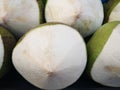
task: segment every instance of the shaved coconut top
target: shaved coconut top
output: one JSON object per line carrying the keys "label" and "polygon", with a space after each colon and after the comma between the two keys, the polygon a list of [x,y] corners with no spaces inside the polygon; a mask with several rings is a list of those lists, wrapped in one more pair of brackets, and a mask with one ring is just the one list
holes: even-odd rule
{"label": "shaved coconut top", "polygon": [[48,22],[61,22],[69,25],[74,27],[75,28],[85,37],[93,33],[97,28],[101,26],[103,19],[103,7],[101,1],[102,0],[48,0],[46,6],[45,15],[47,23]]}
{"label": "shaved coconut top", "polygon": [[120,23],[113,31],[110,37],[104,47],[100,54],[97,58],[92,68],[91,73],[93,79],[98,82],[104,85],[116,87],[120,87],[120,41],[119,43],[120,39]]}
{"label": "shaved coconut top", "polygon": [[86,49],[85,44],[82,38],[80,35],[78,35],[80,34],[70,27],[64,25],[58,24],[54,25],[47,25],[37,28],[25,35],[25,37],[19,43],[15,48],[13,52],[13,56],[12,57],[14,66],[15,66],[18,71],[23,77],[34,85],[40,88],[47,89],[61,89],[66,87],[72,84],[80,77],[83,72],[83,71],[85,68],[87,56],[86,58]]}
{"label": "shaved coconut top", "polygon": [[41,13],[38,6],[37,0],[0,0],[0,24],[1,24],[11,29],[12,32],[18,36],[20,36],[26,32],[30,29],[39,25],[40,21],[40,13]]}
{"label": "shaved coconut top", "polygon": [[0,70],[1,68],[3,63],[4,57],[4,47],[1,35],[0,36]]}
{"label": "shaved coconut top", "polygon": [[112,11],[109,17],[109,21],[108,19],[109,22],[114,21],[120,21],[120,1],[117,5]]}

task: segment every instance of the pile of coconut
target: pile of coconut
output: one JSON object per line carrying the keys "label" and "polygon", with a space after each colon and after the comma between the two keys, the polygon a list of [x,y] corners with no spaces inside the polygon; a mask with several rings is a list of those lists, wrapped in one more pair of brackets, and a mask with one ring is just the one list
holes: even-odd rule
{"label": "pile of coconut", "polygon": [[15,68],[23,77],[25,79],[32,84],[37,87],[43,89],[62,89],[67,87],[75,83],[81,76],[86,69],[86,74],[91,77],[91,79],[98,83],[106,86],[115,87],[120,87],[120,45],[119,47],[120,41],[120,0],[111,0],[103,5],[101,1],[102,0],[44,0],[0,0],[0,77],[4,76],[10,69],[12,63]]}

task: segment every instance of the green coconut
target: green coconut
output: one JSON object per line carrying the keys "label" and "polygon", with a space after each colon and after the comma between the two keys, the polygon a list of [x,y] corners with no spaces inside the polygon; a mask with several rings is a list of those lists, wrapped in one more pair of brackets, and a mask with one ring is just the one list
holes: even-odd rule
{"label": "green coconut", "polygon": [[4,75],[10,70],[11,66],[11,57],[12,51],[15,45],[16,41],[12,34],[10,33],[4,28],[0,26],[0,78]]}
{"label": "green coconut", "polygon": [[98,30],[95,33],[87,44],[88,56],[88,62],[87,71],[89,75],[90,75],[93,80],[103,85],[107,86],[116,87],[120,87],[120,45],[119,47],[120,43],[120,22],[118,21],[113,21],[115,22],[110,22],[104,25]]}
{"label": "green coconut", "polygon": [[13,33],[17,36],[19,37],[21,36],[28,31],[28,30],[37,26],[41,23],[42,23],[43,19],[43,8],[44,10],[43,4],[41,0],[0,0],[0,25],[1,25],[7,28]]}
{"label": "green coconut", "polygon": [[18,72],[29,82],[34,85],[38,87],[38,88],[45,89],[53,90],[66,88],[76,82],[82,74],[85,68],[87,60],[86,50],[86,46],[84,41],[81,35],[74,29],[69,26],[63,25],[64,24],[50,23],[46,23],[48,24],[44,24],[36,28],[31,30],[27,33],[21,38],[16,46],[13,51],[12,58],[13,64]]}
{"label": "green coconut", "polygon": [[120,21],[120,0],[111,0],[109,5],[105,7],[109,7],[106,11],[105,18],[106,23],[107,22],[116,21]]}

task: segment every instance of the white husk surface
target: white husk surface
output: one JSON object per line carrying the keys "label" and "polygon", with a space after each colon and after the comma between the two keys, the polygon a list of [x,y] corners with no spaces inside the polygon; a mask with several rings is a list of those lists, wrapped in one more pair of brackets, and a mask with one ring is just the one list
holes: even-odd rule
{"label": "white husk surface", "polygon": [[13,56],[12,57],[14,66],[23,77],[34,85],[40,88],[45,89],[61,89],[66,87],[72,84],[80,77],[83,72],[83,71],[85,68],[87,58],[86,55],[86,49],[85,44],[78,32],[77,32],[73,29],[67,26],[58,24],[56,25],[50,25],[41,27],[34,30],[28,33],[24,38],[15,48],[13,52]]}
{"label": "white husk surface", "polygon": [[120,21],[120,1],[115,8],[114,8],[110,14],[108,22],[116,21]]}
{"label": "white husk surface", "polygon": [[4,57],[4,46],[1,35],[0,36],[0,70],[1,68],[3,63]]}
{"label": "white husk surface", "polygon": [[103,7],[101,1],[102,0],[48,0],[46,6],[45,13],[46,21],[49,22],[61,22],[69,25],[75,28],[85,37],[91,34],[97,30],[101,25],[103,20]]}
{"label": "white husk surface", "polygon": [[114,30],[111,35],[104,47],[100,54],[96,60],[92,68],[91,73],[93,79],[98,82],[104,85],[115,87],[120,87],[120,23]]}
{"label": "white husk surface", "polygon": [[40,14],[38,4],[36,0],[0,0],[0,24],[1,24],[6,27],[10,29],[12,32],[18,36],[20,36],[27,32],[30,29],[39,25],[40,21]]}

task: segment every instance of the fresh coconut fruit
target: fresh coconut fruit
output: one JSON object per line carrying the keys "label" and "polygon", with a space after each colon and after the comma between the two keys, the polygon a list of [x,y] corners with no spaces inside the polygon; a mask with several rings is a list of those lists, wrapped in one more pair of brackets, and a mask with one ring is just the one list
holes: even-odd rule
{"label": "fresh coconut fruit", "polygon": [[73,27],[77,29],[83,36],[84,37],[85,37],[90,35],[98,29],[101,25],[103,21],[103,6],[101,0],[48,0],[46,5],[45,12],[45,17],[47,22],[59,22],[64,23]]}
{"label": "fresh coconut fruit", "polygon": [[[107,22],[118,21],[120,21],[120,0],[111,0],[111,2],[109,6],[110,8],[109,9],[106,15],[105,16]],[[111,3],[112,3],[113,4],[111,4]],[[111,5],[111,8],[110,6]]]}
{"label": "fresh coconut fruit", "polygon": [[0,0],[0,25],[4,26],[9,29],[17,36],[19,37],[21,36],[28,31],[28,30],[37,26],[41,23],[42,23],[43,15],[42,17],[43,12],[42,12],[43,10],[41,9],[43,9],[41,0]]}
{"label": "fresh coconut fruit", "polygon": [[95,33],[87,44],[88,54],[88,64],[87,68],[88,72],[91,76],[93,80],[103,85],[107,86],[116,87],[120,87],[120,45],[119,47],[120,43],[120,22],[116,21],[117,22],[113,21],[115,22],[110,22],[104,25],[97,31]]}
{"label": "fresh coconut fruit", "polygon": [[50,89],[48,90],[55,89],[60,89],[65,88],[70,85],[77,81],[83,72],[85,68],[87,59],[86,50],[86,46],[84,41],[80,34],[74,29],[68,26],[61,24],[49,23],[40,26],[32,30],[31,30],[27,33],[21,38],[16,46],[13,51],[12,58],[13,63],[17,71],[28,81],[32,84],[42,89]]}
{"label": "fresh coconut fruit", "polygon": [[7,31],[6,30],[6,29],[0,26],[0,78],[4,75],[10,70],[11,64],[11,59],[12,49],[14,48],[16,40],[15,39],[12,35],[12,34]]}

